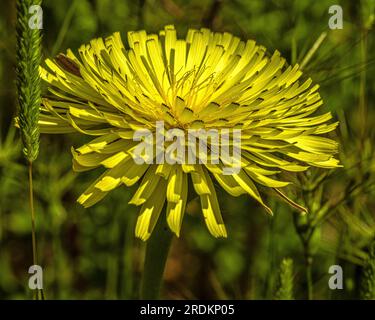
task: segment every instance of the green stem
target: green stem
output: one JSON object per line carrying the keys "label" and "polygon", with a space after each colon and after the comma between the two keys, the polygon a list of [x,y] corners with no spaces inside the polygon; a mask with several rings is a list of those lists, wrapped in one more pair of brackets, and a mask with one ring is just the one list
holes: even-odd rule
{"label": "green stem", "polygon": [[[366,137],[367,110],[366,109],[366,68],[362,68],[362,71],[360,68],[360,74],[359,97],[359,109],[361,124],[361,138],[363,143]],[[367,65],[367,32],[365,29],[361,34],[360,50],[361,60],[361,65]]]}
{"label": "green stem", "polygon": [[308,239],[304,244],[304,255],[306,274],[307,292],[307,296],[308,300],[313,300],[313,290],[312,271],[312,263],[313,259],[310,250],[310,242]]}
{"label": "green stem", "polygon": [[[32,162],[29,162],[28,168],[29,188],[29,201],[31,216],[31,225],[32,231],[31,229],[32,241],[33,266],[34,265],[38,265],[37,256],[36,236],[35,217],[33,190],[33,185],[32,166]],[[34,294],[34,299],[37,300],[44,300],[44,294],[42,289],[37,289]]]}
{"label": "green stem", "polygon": [[311,48],[307,53],[302,61],[300,65],[300,69],[304,69],[304,68],[308,63],[311,59],[315,53],[321,45],[325,39],[327,35],[326,31],[325,33],[324,31],[315,42]]}
{"label": "green stem", "polygon": [[[307,291],[307,300],[313,300],[313,287],[312,272],[312,268],[313,256],[311,252],[311,239],[313,236],[315,230],[312,226],[310,220],[306,216],[302,216],[299,214],[295,213],[293,216],[294,225],[297,233],[300,239],[303,249],[305,268],[306,279]],[[299,219],[308,219],[301,222]]]}
{"label": "green stem", "polygon": [[69,30],[69,27],[76,11],[77,0],[74,0],[71,4],[67,12],[63,21],[63,23],[60,29],[55,42],[52,49],[52,56],[55,56],[59,50],[60,49],[65,37]]}
{"label": "green stem", "polygon": [[154,300],[159,299],[164,271],[165,266],[173,236],[168,227],[166,220],[163,215],[161,215],[150,238],[147,242],[143,277],[141,291],[141,299]]}
{"label": "green stem", "polygon": [[29,186],[29,202],[31,214],[31,223],[32,231],[31,229],[32,237],[32,245],[33,261],[33,265],[37,265],[37,256],[36,241],[35,220],[35,215],[33,197],[33,187],[32,166],[32,162],[29,162],[28,168]]}

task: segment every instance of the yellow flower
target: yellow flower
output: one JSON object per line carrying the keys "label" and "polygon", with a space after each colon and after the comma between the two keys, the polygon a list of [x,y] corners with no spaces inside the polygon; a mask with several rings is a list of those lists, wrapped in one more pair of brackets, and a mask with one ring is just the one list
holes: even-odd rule
{"label": "yellow flower", "polygon": [[[128,47],[124,46],[118,32],[105,39],[98,38],[79,48],[79,59],[69,49],[66,55],[60,55],[54,60],[45,60],[49,71],[41,67],[41,76],[47,82],[53,97],[44,99],[41,109],[40,124],[43,133],[65,133],[78,131],[86,135],[97,136],[91,142],[73,150],[73,170],[83,171],[103,166],[107,169],[77,200],[86,207],[92,206],[106,196],[109,191],[121,185],[131,186],[140,181],[139,187],[130,202],[141,207],[136,226],[136,236],[144,240],[149,237],[166,202],[166,218],[171,230],[179,236],[188,195],[188,176],[190,175],[194,189],[200,198],[204,219],[211,234],[216,237],[226,237],[227,233],[220,210],[213,179],[232,196],[248,194],[270,211],[264,203],[257,189],[256,183],[278,190],[289,182],[277,180],[277,174],[281,171],[304,171],[310,166],[333,168],[339,164],[333,156],[337,151],[337,142],[320,136],[335,129],[337,123],[326,124],[332,117],[330,113],[319,115],[312,115],[322,103],[318,90],[318,85],[312,85],[311,79],[300,81],[302,73],[297,66],[285,66],[286,62],[277,51],[271,56],[267,56],[265,48],[250,40],[245,42],[228,33],[214,33],[207,29],[189,30],[186,39],[178,39],[174,26],[167,26],[157,35],[141,31],[128,33]],[[221,156],[217,164],[202,161],[198,163],[145,163],[139,164],[134,161],[134,153],[140,142],[133,140],[135,131],[145,129],[155,133],[157,121],[163,121],[166,130],[176,128],[185,132],[190,129],[241,129],[240,169],[232,174],[222,174],[227,161]],[[197,155],[200,161],[202,156],[199,151]]]}

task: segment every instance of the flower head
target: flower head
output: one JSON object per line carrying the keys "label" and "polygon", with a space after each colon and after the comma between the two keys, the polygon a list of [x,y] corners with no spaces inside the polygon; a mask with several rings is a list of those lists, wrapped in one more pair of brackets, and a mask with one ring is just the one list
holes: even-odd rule
{"label": "flower head", "polygon": [[[207,29],[189,30],[186,39],[178,39],[174,26],[167,26],[157,35],[141,31],[128,33],[128,47],[124,46],[118,32],[105,39],[98,38],[80,47],[78,58],[69,49],[66,55],[60,55],[54,60],[46,60],[48,70],[41,68],[41,76],[48,83],[52,97],[44,99],[40,121],[42,131],[48,133],[65,133],[77,131],[96,138],[76,149],[72,149],[74,170],[83,171],[102,166],[107,169],[77,200],[86,207],[92,206],[106,196],[109,191],[123,184],[129,186],[140,183],[130,203],[141,207],[136,227],[136,235],[145,241],[150,235],[166,202],[166,220],[173,232],[179,235],[188,195],[188,176],[191,177],[193,188],[200,198],[203,215],[209,231],[216,237],[227,235],[214,185],[214,180],[233,197],[248,193],[270,212],[258,191],[256,184],[278,189],[287,185],[288,181],[280,181],[276,175],[282,171],[304,171],[310,166],[333,168],[339,164],[333,156],[337,150],[337,142],[320,136],[333,130],[338,123],[327,124],[331,114],[312,115],[322,103],[317,85],[312,85],[311,79],[300,81],[302,73],[297,65],[285,67],[286,62],[277,51],[271,56],[267,56],[265,48],[250,40],[245,42],[228,33],[214,33]],[[176,129],[185,134],[189,129],[224,130],[233,138],[234,130],[240,130],[239,150],[235,150],[241,167],[229,174],[223,172],[226,167],[235,166],[229,161],[228,154],[220,153],[216,161],[206,161],[213,156],[214,146],[234,145],[234,140],[205,140],[206,153],[191,147],[186,135],[180,140],[184,148],[192,150],[199,161],[195,164],[186,161],[166,162],[155,162],[158,152],[150,156],[145,155],[143,164],[134,160],[137,149],[146,138],[136,141],[133,134],[143,129],[155,134],[160,121],[165,126],[161,134],[167,142],[162,148],[170,148],[174,140],[167,137],[166,130]],[[152,137],[152,145],[159,141]]]}

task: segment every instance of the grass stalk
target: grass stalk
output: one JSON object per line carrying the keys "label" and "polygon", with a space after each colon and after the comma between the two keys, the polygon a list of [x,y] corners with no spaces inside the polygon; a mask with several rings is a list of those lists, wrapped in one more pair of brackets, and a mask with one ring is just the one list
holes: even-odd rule
{"label": "grass stalk", "polygon": [[[32,175],[33,169],[32,162],[28,162],[28,169],[29,191],[29,204],[30,208],[31,226],[32,248],[32,257],[33,265],[38,265],[37,243],[36,240],[36,230],[34,202],[33,181],[33,173]],[[44,300],[44,294],[43,289],[36,289],[34,292],[34,296],[33,296],[35,300]]]}
{"label": "grass stalk", "polygon": [[307,300],[313,300],[313,294],[314,290],[313,285],[312,272],[313,256],[311,250],[311,240],[315,230],[307,216],[301,216],[300,213],[294,213],[293,218],[295,229],[300,240],[302,245],[303,251],[305,270],[306,283],[307,291]]}
{"label": "grass stalk", "polygon": [[288,258],[284,259],[283,259],[280,265],[279,273],[278,278],[278,284],[275,297],[276,300],[294,300],[293,289],[293,260]]}
{"label": "grass stalk", "polygon": [[314,55],[325,39],[327,35],[326,31],[325,33],[324,31],[318,38],[315,42],[311,48],[307,53],[302,61],[300,65],[300,69],[304,69],[304,68],[309,62]]}
{"label": "grass stalk", "polygon": [[[360,119],[361,127],[360,125],[362,144],[366,137],[367,120],[366,95],[366,68],[359,68],[360,77],[359,92],[359,107]],[[360,45],[360,49],[361,63],[366,66],[367,60],[367,32],[365,29],[362,33]]]}
{"label": "grass stalk", "polygon": [[51,52],[52,52],[52,56],[55,56],[58,52],[64,40],[67,33],[72,20],[73,19],[76,8],[77,2],[76,0],[73,0],[66,14],[61,27],[57,36]]}
{"label": "grass stalk", "polygon": [[[16,79],[18,98],[18,114],[17,125],[19,126],[24,148],[23,153],[28,163],[29,198],[31,217],[31,226],[33,265],[38,265],[36,239],[36,224],[34,204],[32,165],[39,153],[39,129],[38,125],[39,117],[39,109],[41,102],[41,81],[39,75],[39,67],[41,60],[41,35],[36,22],[34,20],[34,28],[30,23],[32,16],[29,11],[33,5],[41,5],[41,0],[18,0],[16,4],[17,6],[17,23],[16,27],[17,35],[17,48]],[[34,293],[34,299],[44,299],[44,295],[42,290],[36,290]]]}
{"label": "grass stalk", "polygon": [[309,300],[313,300],[313,288],[312,271],[312,267],[313,259],[310,248],[310,241],[308,240],[306,241],[305,241],[303,245],[304,251],[304,259],[306,276],[307,294],[307,299]]}
{"label": "grass stalk", "polygon": [[38,264],[37,257],[36,233],[35,220],[34,200],[33,193],[33,183],[32,166],[32,162],[29,162],[28,167],[29,190],[29,199],[31,218],[31,224],[32,244],[33,262],[33,266]]}

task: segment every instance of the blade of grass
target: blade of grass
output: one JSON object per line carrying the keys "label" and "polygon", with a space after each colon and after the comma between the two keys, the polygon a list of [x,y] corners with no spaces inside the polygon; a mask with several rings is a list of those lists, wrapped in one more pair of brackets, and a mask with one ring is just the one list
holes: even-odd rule
{"label": "blade of grass", "polygon": [[60,49],[63,42],[67,33],[74,14],[77,2],[78,1],[74,0],[70,6],[66,14],[62,25],[60,29],[55,42],[52,49],[52,56],[55,56]]}
{"label": "blade of grass", "polygon": [[[38,125],[39,117],[39,109],[41,102],[41,81],[39,75],[39,67],[41,60],[41,36],[40,31],[37,27],[33,28],[29,25],[29,10],[32,5],[41,5],[41,0],[37,1],[29,0],[17,0],[17,50],[16,79],[18,98],[18,118],[17,122],[19,126],[22,140],[24,146],[23,153],[28,163],[29,197],[31,217],[31,228],[33,259],[33,265],[38,265],[36,238],[36,230],[33,187],[32,165],[39,153],[39,129]],[[43,289],[34,291],[34,299],[44,299]]]}
{"label": "blade of grass", "polygon": [[302,69],[306,66],[313,56],[318,49],[321,45],[327,36],[327,32],[323,32],[318,38],[315,42],[311,48],[307,53],[303,59],[300,65],[300,69]]}

